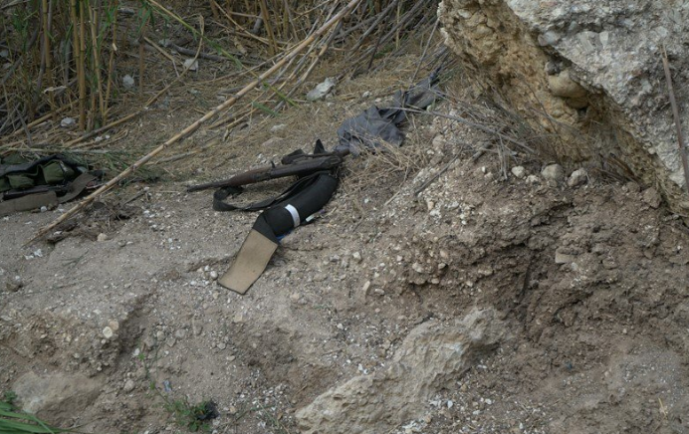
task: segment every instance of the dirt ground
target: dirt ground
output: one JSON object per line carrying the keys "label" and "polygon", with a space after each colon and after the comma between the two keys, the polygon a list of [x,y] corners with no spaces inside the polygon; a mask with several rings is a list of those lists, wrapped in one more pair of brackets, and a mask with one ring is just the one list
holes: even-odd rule
{"label": "dirt ground", "polygon": [[[516,153],[508,164],[526,169],[520,178],[505,168],[496,137],[444,119],[418,115],[411,124],[405,146],[393,154],[350,159],[339,190],[317,223],[299,228],[285,238],[265,273],[244,297],[228,291],[215,283],[242,242],[257,215],[213,212],[209,192],[186,194],[185,184],[221,178],[249,167],[263,165],[299,147],[310,148],[318,137],[330,148],[336,144],[335,130],[343,120],[407,85],[419,58],[408,54],[380,72],[339,83],[332,98],[295,107],[276,119],[260,120],[238,140],[228,141],[188,158],[158,165],[164,181],[148,184],[134,183],[106,197],[63,239],[23,246],[37,229],[58,217],[62,209],[3,217],[0,238],[0,389],[17,393],[25,408],[56,424],[95,433],[187,432],[170,406],[214,400],[220,415],[210,423],[216,433],[298,433],[296,413],[323,393],[358,375],[372,375],[386,368],[410,331],[428,321],[449,324],[476,308],[495,308],[507,331],[501,341],[418,405],[423,411],[399,422],[393,433],[689,433],[689,299],[689,231],[681,218],[658,205],[651,186],[600,179],[592,170],[585,183],[571,188],[565,178],[554,181],[540,175],[545,163]],[[219,89],[189,83],[173,92],[166,102],[131,125],[124,146],[149,146],[186,126],[200,111],[188,101],[213,100]],[[249,188],[241,200],[256,199],[289,185],[285,182]],[[175,151],[183,153],[219,136],[204,129]],[[437,110],[466,117],[469,108],[446,101]],[[430,184],[425,183],[445,167],[445,171]]]}

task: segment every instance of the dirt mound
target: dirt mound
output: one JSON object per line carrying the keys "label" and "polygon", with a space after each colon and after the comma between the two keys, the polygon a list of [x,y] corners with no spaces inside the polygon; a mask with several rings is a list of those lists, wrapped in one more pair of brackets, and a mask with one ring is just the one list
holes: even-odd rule
{"label": "dirt mound", "polygon": [[[415,384],[429,378],[412,363],[397,378],[404,392],[424,389],[411,411],[389,412],[384,400],[361,405],[360,420],[366,419],[369,432],[383,432],[394,425],[397,432],[689,432],[686,364],[689,351],[689,305],[686,300],[689,236],[679,217],[658,206],[652,191],[633,183],[607,184],[591,177],[572,189],[562,178],[527,160],[514,177],[504,161],[525,158],[500,146],[499,136],[473,132],[468,127],[420,116],[398,154],[369,156],[348,161],[348,173],[323,218],[287,236],[268,269],[244,298],[223,290],[215,282],[253,223],[254,215],[211,212],[209,195],[184,193],[183,184],[171,183],[155,186],[129,205],[141,209],[113,227],[99,226],[105,237],[68,237],[54,245],[22,247],[22,243],[60,211],[4,217],[0,266],[0,383],[5,390],[17,389],[25,404],[32,401],[20,378],[71,378],[78,373],[90,377],[89,399],[56,399],[41,405],[83,425],[86,432],[180,431],[174,419],[185,405],[213,399],[221,412],[212,427],[220,433],[297,432],[295,414],[322,396],[332,396],[354,378],[368,380],[384,374],[420,328],[447,329],[474,309],[493,310],[510,333],[498,347],[469,364],[435,376],[443,381]],[[372,85],[363,78],[342,85],[333,99],[299,107],[278,122],[288,126],[275,134],[285,139],[261,146],[270,128],[225,153],[236,153],[232,168],[248,167],[286,153],[336,129],[339,121],[378,101],[372,96],[358,98]],[[285,185],[247,191],[247,201]],[[191,160],[189,171],[210,167],[205,160]]]}

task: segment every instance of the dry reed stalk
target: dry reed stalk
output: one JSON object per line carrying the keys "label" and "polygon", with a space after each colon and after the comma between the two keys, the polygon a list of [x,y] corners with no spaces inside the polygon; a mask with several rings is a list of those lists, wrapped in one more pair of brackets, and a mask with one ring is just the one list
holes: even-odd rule
{"label": "dry reed stalk", "polygon": [[252,89],[276,72],[292,59],[300,54],[303,50],[311,45],[316,39],[324,34],[333,26],[350,13],[362,0],[352,0],[341,9],[339,13],[334,16],[310,36],[301,42],[272,67],[261,74],[258,78],[247,85],[233,97],[224,102],[147,154],[77,204],[52,223],[42,228],[29,240],[24,244],[27,245],[47,234],[63,222],[69,219],[79,212],[101,195],[108,191],[129,175],[137,170],[161,152],[194,132],[204,123],[221,112],[231,107]]}
{"label": "dry reed stalk", "polygon": [[144,85],[145,63],[145,47],[144,42],[147,19],[142,25],[140,32],[141,32],[139,40],[139,84],[138,82],[139,90],[139,97],[143,99]]}
{"label": "dry reed stalk", "polygon": [[[45,65],[46,83],[46,87],[49,87],[53,85],[52,70],[52,62],[50,37],[51,23],[51,18],[52,0],[51,0],[49,5],[48,0],[42,0],[42,18],[43,36],[44,52],[43,50],[44,57],[43,61]],[[53,92],[49,92],[49,100],[51,111],[55,110],[56,106]]]}
{"label": "dry reed stalk", "polygon": [[278,51],[274,33],[273,32],[272,25],[270,21],[270,17],[268,13],[268,7],[265,0],[259,0],[259,3],[261,11],[261,15],[263,20],[263,24],[266,29],[270,43],[269,48],[269,53],[271,56],[275,55]]}
{"label": "dry reed stalk", "polygon": [[143,113],[144,109],[138,111],[125,116],[106,125],[97,129],[87,133],[82,136],[65,143],[63,147],[71,147],[90,138],[100,134],[110,129],[120,125],[128,121],[137,117]]}
{"label": "dry reed stalk", "polygon": [[104,99],[102,91],[102,82],[101,73],[100,56],[98,44],[97,30],[98,22],[97,12],[95,8],[89,7],[89,15],[91,38],[92,55],[93,59],[92,58],[94,72],[96,79],[96,91],[91,98],[95,98],[97,93],[98,98],[100,115],[101,115],[101,120],[105,118],[105,110]]}
{"label": "dry reed stalk", "polygon": [[[107,106],[108,108],[112,87],[112,76],[114,71],[115,55],[118,49],[117,46],[117,13],[114,13],[112,24],[112,42],[108,64],[107,79],[104,104],[106,108],[103,119],[103,123],[107,124],[108,118],[107,120],[108,113]],[[113,10],[117,11],[119,0],[114,0],[113,5],[112,3]]]}
{"label": "dry reed stalk", "polygon": [[82,67],[81,48],[80,50],[81,44],[79,34],[79,28],[77,16],[77,0],[70,0],[70,18],[73,25],[72,31],[73,45],[73,53],[77,76],[78,86],[78,99],[79,121],[79,126],[81,130],[85,129],[85,110],[84,103],[86,87],[84,71]]}

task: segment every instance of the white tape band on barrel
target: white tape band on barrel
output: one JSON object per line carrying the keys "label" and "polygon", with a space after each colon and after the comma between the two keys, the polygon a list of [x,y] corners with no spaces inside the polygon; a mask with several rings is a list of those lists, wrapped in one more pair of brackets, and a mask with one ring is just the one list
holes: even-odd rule
{"label": "white tape band on barrel", "polygon": [[291,214],[295,228],[299,226],[301,221],[300,216],[296,208],[290,204],[289,204],[285,206],[285,209]]}

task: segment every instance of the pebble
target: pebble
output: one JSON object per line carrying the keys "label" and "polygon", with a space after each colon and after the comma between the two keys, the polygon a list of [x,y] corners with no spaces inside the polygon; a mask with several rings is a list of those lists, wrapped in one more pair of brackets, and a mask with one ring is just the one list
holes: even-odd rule
{"label": "pebble", "polygon": [[526,169],[522,166],[516,166],[511,168],[511,173],[517,178],[521,179],[525,177],[526,175]]}
{"label": "pebble", "polygon": [[6,289],[10,292],[15,292],[19,291],[19,289],[23,287],[23,282],[22,278],[18,275],[16,275],[13,279],[9,279],[6,283]]}
{"label": "pebble", "polygon": [[128,393],[132,392],[135,388],[135,384],[133,380],[132,379],[128,379],[125,383],[122,390],[123,390],[124,393]]}
{"label": "pebble", "polygon": [[585,184],[588,180],[588,174],[586,170],[581,168],[574,171],[570,176],[567,182],[569,187],[574,187]]}
{"label": "pebble", "polygon": [[372,93],[370,91],[366,91],[362,94],[362,98],[368,98],[372,96]]}
{"label": "pebble", "polygon": [[60,125],[64,128],[68,128],[73,126],[76,125],[76,121],[75,119],[70,117],[67,117],[62,119]]}
{"label": "pebble", "polygon": [[185,60],[183,65],[185,69],[187,69],[191,71],[197,71],[199,67],[198,60],[195,60],[190,58]]}
{"label": "pebble", "polygon": [[528,176],[527,176],[526,180],[525,180],[527,184],[535,184],[540,182],[540,179],[535,175],[530,175]]}
{"label": "pebble", "polygon": [[135,85],[135,81],[133,77],[128,74],[123,77],[122,81],[124,88],[128,90],[132,89]]}
{"label": "pebble", "polygon": [[113,337],[114,333],[111,327],[107,326],[102,330],[102,332],[103,336],[107,339],[109,339]]}
{"label": "pebble", "polygon": [[175,337],[179,339],[183,339],[185,338],[187,333],[186,330],[182,329],[178,329],[175,333]]}
{"label": "pebble", "polygon": [[104,233],[100,233],[99,235],[98,233],[97,240],[99,242],[103,242],[107,240],[108,240],[108,236]]}
{"label": "pebble", "polygon": [[561,182],[564,178],[565,174],[563,168],[558,164],[552,164],[547,166],[542,170],[541,174],[543,178],[549,181]]}
{"label": "pebble", "polygon": [[333,78],[326,78],[323,82],[319,84],[313,89],[307,93],[306,98],[309,101],[316,101],[323,98],[330,93],[335,86],[336,82]]}
{"label": "pebble", "polygon": [[222,342],[220,343],[218,343],[217,346],[218,349],[222,350],[226,349],[226,344]]}
{"label": "pebble", "polygon": [[214,270],[210,272],[210,278],[213,280],[217,280],[218,276],[218,275],[217,271]]}
{"label": "pebble", "polygon": [[286,128],[286,125],[284,124],[279,124],[277,125],[273,125],[275,126],[271,127],[270,131],[274,133],[277,132],[278,132]]}
{"label": "pebble", "polygon": [[644,191],[642,195],[643,201],[653,208],[658,208],[662,202],[662,198],[658,192],[655,188],[651,187]]}
{"label": "pebble", "polygon": [[366,281],[363,286],[362,291],[366,294],[371,286],[371,281]]}
{"label": "pebble", "polygon": [[360,252],[357,251],[352,254],[352,258],[358,263],[360,263],[363,259]]}
{"label": "pebble", "polygon": [[235,314],[233,318],[233,323],[238,324],[244,322],[244,317],[242,313],[240,312],[236,314]]}

